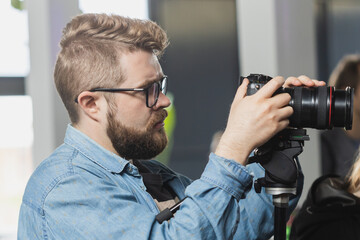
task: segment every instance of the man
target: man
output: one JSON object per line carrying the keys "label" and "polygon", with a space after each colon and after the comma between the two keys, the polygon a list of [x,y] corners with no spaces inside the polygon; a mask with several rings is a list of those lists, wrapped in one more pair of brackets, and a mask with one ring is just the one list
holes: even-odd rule
{"label": "man", "polygon": [[[253,178],[265,174],[258,164],[251,164],[246,169],[247,158],[254,148],[263,144],[271,137],[288,125],[288,118],[294,110],[288,105],[291,97],[287,94],[272,95],[284,82],[283,78],[277,77],[264,86],[257,94],[246,97],[247,79],[239,88],[231,108],[227,126],[215,152],[210,154],[209,161],[200,179],[193,182],[151,159],[155,157],[165,148],[167,140],[163,127],[167,113],[164,109],[171,104],[166,96],[167,80],[157,59],[168,45],[166,33],[153,22],[99,14],[86,14],[75,17],[64,29],[60,52],[56,63],[54,76],[57,89],[71,118],[63,144],[35,170],[26,188],[20,213],[18,239],[233,239],[269,239],[273,230],[273,209],[270,196],[264,193],[257,194],[251,189]],[[154,217],[162,210],[187,197],[174,217],[160,224]],[[288,79],[287,85],[306,85],[311,86],[323,84],[303,77]],[[302,180],[300,176],[297,196],[290,202],[293,209],[301,193]]]}

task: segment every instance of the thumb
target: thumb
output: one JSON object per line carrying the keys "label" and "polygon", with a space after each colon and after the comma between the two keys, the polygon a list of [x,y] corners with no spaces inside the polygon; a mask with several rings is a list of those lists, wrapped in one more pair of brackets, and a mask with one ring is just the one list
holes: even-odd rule
{"label": "thumb", "polygon": [[248,83],[249,85],[249,80],[246,78],[245,78],[242,83],[238,88],[235,96],[236,99],[241,99],[245,97],[246,95],[247,89]]}

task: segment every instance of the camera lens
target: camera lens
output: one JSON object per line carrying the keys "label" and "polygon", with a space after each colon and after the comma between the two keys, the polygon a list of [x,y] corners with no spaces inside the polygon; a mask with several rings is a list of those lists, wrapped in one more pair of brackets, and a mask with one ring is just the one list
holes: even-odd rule
{"label": "camera lens", "polygon": [[283,91],[288,93],[292,96],[289,105],[293,107],[294,112],[290,119],[290,126],[302,128],[307,127],[319,129],[330,129],[334,127],[344,127],[348,130],[352,128],[353,108],[352,110],[353,94],[353,89],[349,87],[344,90],[337,90],[333,87],[320,86],[322,87],[312,88],[297,87],[291,88],[284,88]]}

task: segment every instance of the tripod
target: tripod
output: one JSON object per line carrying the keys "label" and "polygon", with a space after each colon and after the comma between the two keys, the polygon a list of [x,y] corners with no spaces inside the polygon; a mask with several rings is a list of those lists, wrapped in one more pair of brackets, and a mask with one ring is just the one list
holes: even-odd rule
{"label": "tripod", "polygon": [[254,156],[249,159],[249,163],[256,162],[262,165],[265,170],[265,177],[255,180],[254,184],[255,192],[260,193],[263,186],[266,192],[267,193],[273,196],[273,204],[275,208],[274,213],[275,217],[274,222],[274,240],[286,240],[286,213],[288,206],[290,196],[296,194],[296,187],[298,175],[298,166],[295,159],[303,150],[304,141],[309,139],[305,129],[285,129],[278,134],[263,145],[255,150]]}

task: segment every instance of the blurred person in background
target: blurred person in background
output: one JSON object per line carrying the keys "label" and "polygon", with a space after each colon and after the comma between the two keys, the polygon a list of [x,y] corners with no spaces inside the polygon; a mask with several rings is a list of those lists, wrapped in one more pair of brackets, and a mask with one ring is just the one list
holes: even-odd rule
{"label": "blurred person in background", "polygon": [[337,89],[344,89],[348,86],[354,88],[353,117],[352,130],[347,130],[340,128],[336,128],[322,132],[320,136],[321,152],[321,161],[322,175],[331,174],[335,174],[345,178],[354,161],[356,152],[360,145],[360,89],[359,85],[360,81],[360,54],[350,54],[352,55],[347,55],[342,58],[332,73],[329,80],[329,85],[333,86]]}
{"label": "blurred person in background", "polygon": [[296,216],[291,229],[290,240],[317,240],[319,239],[334,240],[344,239],[349,240],[360,240],[360,157],[358,150],[357,158],[345,179],[334,175],[326,175],[319,178],[314,182],[303,205]]}

